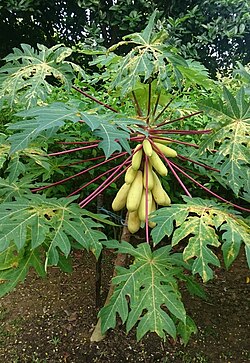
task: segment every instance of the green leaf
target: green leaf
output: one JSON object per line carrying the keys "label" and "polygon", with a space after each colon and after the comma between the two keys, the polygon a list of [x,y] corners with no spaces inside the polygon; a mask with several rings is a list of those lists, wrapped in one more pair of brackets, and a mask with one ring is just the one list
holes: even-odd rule
{"label": "green leaf", "polygon": [[30,189],[32,186],[31,181],[30,183],[30,178],[23,178],[14,182],[10,182],[8,178],[4,179],[0,178],[0,198],[1,202],[7,202],[11,201],[15,198],[20,197],[25,194],[31,194]]}
{"label": "green leaf", "polygon": [[10,147],[7,142],[6,139],[7,137],[4,135],[0,133],[0,167],[1,169],[4,165],[4,164],[8,159],[9,155],[9,151]]}
{"label": "green leaf", "polygon": [[0,271],[0,284],[1,282],[0,298],[12,290],[13,290],[18,283],[23,282],[28,272],[30,267],[34,267],[37,273],[41,276],[45,276],[45,272],[40,257],[40,252],[38,249],[32,250],[27,249],[24,254],[23,250],[22,254],[19,253],[14,264],[8,269],[3,270],[5,271]]}
{"label": "green leaf", "polygon": [[181,338],[181,342],[186,346],[189,341],[190,337],[193,333],[196,334],[197,332],[197,327],[194,321],[188,316],[186,317],[186,321],[185,323],[181,321],[178,323],[177,330],[178,336],[179,334]]}
{"label": "green leaf", "polygon": [[118,252],[125,253],[125,251],[134,257],[134,263],[127,269],[121,267],[117,268],[117,276],[113,278],[115,289],[108,305],[101,309],[100,314],[102,325],[102,331],[104,332],[110,328],[114,328],[116,324],[116,314],[119,314],[123,322],[126,323],[127,331],[131,330],[139,320],[137,328],[137,340],[141,339],[147,332],[154,332],[164,339],[166,334],[175,338],[176,334],[176,327],[172,317],[173,316],[178,320],[185,322],[186,317],[184,307],[181,301],[181,297],[177,287],[176,279],[182,271],[181,262],[176,265],[179,260],[175,258],[175,255],[170,255],[170,247],[163,247],[153,252],[147,243],[139,244],[136,249],[128,243],[124,242],[113,241],[111,244],[112,248],[117,248]]}
{"label": "green leaf", "polygon": [[[120,115],[92,115],[91,113],[81,112],[78,111],[79,104],[69,105],[62,103],[56,102],[44,107],[35,107],[31,109],[17,113],[16,116],[23,118],[25,118],[25,120],[10,124],[8,129],[17,131],[7,139],[11,144],[11,154],[20,150],[26,149],[30,143],[46,131],[52,131],[53,134],[68,121],[75,122],[82,120],[90,127],[96,137],[100,138],[99,148],[102,148],[107,158],[115,151],[121,151],[121,144],[130,153],[130,148],[128,142],[130,135],[131,129],[138,131],[138,127],[145,126],[145,122],[132,118],[125,118]],[[36,161],[45,163],[42,159],[42,154],[40,158],[36,157]],[[32,148],[28,148],[26,153],[32,152]]]}
{"label": "green leaf", "polygon": [[148,24],[141,34],[140,33],[136,33],[132,35],[128,36],[131,38],[136,42],[143,42],[143,41],[147,44],[149,44],[152,36],[155,20],[155,19],[157,12],[158,11],[154,11],[152,15],[151,15],[149,19]]}
{"label": "green leaf", "polygon": [[250,103],[245,98],[245,93],[243,87],[235,97],[224,87],[224,101],[220,98],[217,103],[209,101],[202,107],[213,116],[213,121],[206,126],[213,129],[213,133],[206,137],[204,141],[201,145],[201,149],[211,149],[209,150],[217,149],[213,162],[215,167],[220,168],[223,182],[227,184],[237,196],[242,188],[246,193],[247,189],[247,180],[246,176],[249,167],[250,153],[249,143],[250,125]]}
{"label": "green leaf", "polygon": [[65,223],[65,231],[70,235],[82,246],[87,250],[89,250],[98,258],[101,252],[102,248],[102,241],[106,240],[105,234],[97,229],[96,228],[104,227],[100,224],[95,222],[89,218],[84,218],[79,221],[75,222],[66,220]]}
{"label": "green leaf", "polygon": [[186,221],[182,223],[181,228],[179,228],[174,232],[172,240],[172,244],[173,246],[177,244],[182,240],[191,234],[195,236],[189,238],[189,242],[183,253],[183,259],[186,261],[195,257],[196,258],[193,264],[193,273],[198,273],[202,270],[202,277],[203,281],[207,281],[213,277],[213,272],[209,265],[210,264],[217,266],[221,266],[217,257],[208,246],[209,245],[216,247],[220,246],[220,242],[218,240],[218,236],[213,228],[209,226],[210,220],[210,216],[204,213],[204,215],[200,215],[197,217],[193,216],[186,219]]}
{"label": "green leaf", "polygon": [[[153,212],[153,219],[150,215],[150,219],[157,223],[157,228],[153,228],[151,233],[153,238],[154,244],[155,245],[157,245],[164,237],[166,234],[169,238],[173,232],[175,223],[176,223],[177,226],[183,225],[182,224],[186,219],[188,215],[188,211],[185,205],[181,209],[181,206],[177,207],[176,208],[176,205],[171,207],[171,211],[170,209],[169,212],[165,213],[165,209],[160,209],[157,213]],[[162,218],[162,217],[164,214],[164,222]]]}
{"label": "green leaf", "polygon": [[26,169],[24,164],[21,161],[19,155],[16,155],[12,157],[12,158],[7,169],[7,172],[9,172],[9,179],[10,183],[11,183],[17,180],[20,175],[20,174],[24,174]]}
{"label": "green leaf", "polygon": [[[212,88],[212,83],[208,78],[208,74],[206,70],[200,63],[190,60],[187,62],[181,56],[177,54],[177,50],[165,42],[168,37],[168,33],[163,29],[157,32],[154,31],[154,24],[156,13],[155,11],[150,18],[149,22],[145,29],[140,33],[133,33],[123,38],[124,40],[114,45],[108,50],[109,54],[115,50],[120,46],[126,45],[129,43],[135,44],[132,50],[118,62],[116,67],[113,67],[112,80],[110,87],[111,89],[116,88],[120,91],[122,96],[126,95],[135,89],[138,82],[145,83],[150,83],[156,79],[158,88],[164,89],[170,91],[175,86],[181,88],[196,84],[204,88]],[[104,65],[103,56],[100,59],[100,65]],[[94,64],[98,64],[97,60]]]}
{"label": "green leaf", "polygon": [[[107,239],[106,235],[99,230],[102,225],[93,221],[89,216],[89,212],[80,208],[77,204],[72,203],[76,197],[56,199],[57,198],[47,198],[43,195],[31,195],[18,197],[16,201],[8,202],[0,204],[0,278],[1,288],[0,297],[10,291],[18,282],[23,281],[28,272],[30,266],[35,267],[39,274],[44,275],[48,265],[54,264],[60,266],[65,270],[71,270],[69,255],[73,243],[77,243],[88,251],[92,251],[98,259],[102,248],[102,242]],[[95,215],[90,212],[90,216]],[[96,219],[101,219],[98,215]]]}
{"label": "green leaf", "polygon": [[51,261],[58,263],[58,256],[57,247],[67,257],[71,249],[70,237],[72,237],[85,248],[92,251],[98,257],[102,247],[102,241],[106,239],[105,234],[96,229],[103,226],[99,223],[94,222],[91,218],[83,218],[84,215],[88,215],[87,211],[83,210],[76,204],[69,204],[76,198],[63,198],[59,199],[36,195],[31,194],[12,202],[0,204],[0,250],[5,250],[13,241],[19,251],[21,250],[27,242],[31,242],[31,248],[35,249],[43,243],[46,238],[47,250],[47,260],[46,265]]}
{"label": "green leaf", "polygon": [[8,270],[11,268],[16,268],[18,265],[20,258],[22,258],[23,254],[23,252],[18,254],[16,252],[16,245],[15,247],[14,243],[11,243],[8,248],[3,251],[0,252],[0,271]]}
{"label": "green leaf", "polygon": [[[222,233],[222,238],[224,242],[222,246],[223,255],[226,268],[229,268],[235,259],[238,255],[243,241],[245,242],[245,247],[246,249],[250,248],[250,229],[249,225],[242,220],[238,220],[234,218],[228,218],[226,224],[221,224],[220,230]],[[250,263],[248,263],[248,264],[250,268]]]}
{"label": "green leaf", "polygon": [[78,111],[74,106],[70,106],[63,103],[56,102],[45,107],[35,107],[29,110],[21,111],[15,115],[27,119],[24,121],[20,121],[9,125],[9,130],[16,130],[20,132],[15,133],[9,137],[8,141],[12,142],[11,143],[11,153],[27,148],[30,142],[39,136],[42,132],[60,127],[64,125],[66,121],[78,122],[80,115]]}
{"label": "green leaf", "polygon": [[[212,201],[208,201],[197,198],[192,198],[184,197],[186,204],[176,204],[166,208],[162,208],[154,212],[151,221],[158,223],[151,232],[154,244],[158,244],[164,235],[171,236],[173,246],[185,240],[186,246],[183,252],[183,257],[184,261],[192,260],[192,270],[193,274],[197,273],[202,277],[203,281],[207,281],[213,277],[213,272],[210,265],[219,267],[220,263],[213,249],[222,246],[225,265],[229,267],[239,253],[240,245],[244,242],[247,250],[250,243],[250,230],[248,226],[237,212],[224,208]],[[221,239],[220,235],[222,235],[222,244]]]}
{"label": "green leaf", "polygon": [[12,108],[18,100],[26,109],[36,105],[39,100],[45,101],[47,97],[52,91],[54,87],[49,83],[48,79],[52,77],[59,83],[69,90],[71,86],[71,82],[74,76],[74,71],[80,72],[83,76],[83,72],[80,67],[73,63],[64,60],[71,55],[72,50],[61,44],[56,45],[50,48],[43,45],[37,44],[38,52],[33,49],[29,44],[21,44],[21,49],[14,48],[12,53],[3,59],[7,62],[0,70],[1,87],[0,98],[6,99]]}

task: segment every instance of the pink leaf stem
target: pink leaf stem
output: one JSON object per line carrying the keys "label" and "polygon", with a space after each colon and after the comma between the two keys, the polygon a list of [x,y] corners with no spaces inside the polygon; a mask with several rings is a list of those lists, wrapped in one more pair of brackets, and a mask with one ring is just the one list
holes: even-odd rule
{"label": "pink leaf stem", "polygon": [[[199,173],[198,172],[191,169],[187,167],[181,165],[181,167],[184,171],[185,170],[190,173],[194,175],[196,175],[200,177],[204,177],[202,178],[206,177],[206,175]],[[175,164],[180,167],[180,165],[176,163]]]}
{"label": "pink leaf stem", "polygon": [[[61,168],[69,166],[77,165],[83,163],[91,161],[93,161],[105,158],[105,155],[100,155],[102,156],[98,156],[96,157],[90,158],[75,162],[67,164],[61,166]],[[118,155],[119,158],[120,152],[117,152],[112,154],[113,156]]]}
{"label": "pink leaf stem", "polygon": [[100,156],[87,159],[82,160],[75,162],[67,164],[60,166],[60,168],[62,168],[70,166],[76,165],[87,162],[92,161],[93,161],[105,158],[105,155]]}
{"label": "pink leaf stem", "polygon": [[[170,138],[165,137],[157,136],[157,140],[158,139],[166,141],[169,141],[174,143],[181,144],[197,148],[198,148],[200,147],[196,144],[186,142]],[[149,137],[152,138],[152,136]],[[155,137],[154,135],[153,137]]]}
{"label": "pink leaf stem", "polygon": [[172,97],[169,101],[164,107],[161,111],[157,116],[154,121],[155,122],[159,119],[166,110],[173,100],[173,99]]}
{"label": "pink leaf stem", "polygon": [[127,154],[127,152],[123,152],[118,155],[115,155],[115,156],[100,163],[83,170],[78,173],[75,174],[59,181],[49,184],[49,185],[37,188],[31,190],[32,192],[36,192],[42,190],[47,189],[54,186],[62,184],[67,181],[77,177],[89,171],[107,163],[112,160],[116,159],[126,154]]}
{"label": "pink leaf stem", "polygon": [[145,210],[146,214],[145,228],[146,232],[146,242],[149,243],[149,229],[148,216],[149,212],[148,205],[148,157],[149,156],[145,155],[145,159],[146,175],[146,212]]}
{"label": "pink leaf stem", "polygon": [[153,144],[153,147],[157,152],[165,161],[173,174],[177,180],[179,184],[180,184],[187,196],[191,197],[192,199],[192,196],[185,185],[180,178],[174,169],[171,164],[172,164],[165,156],[155,144]]}
{"label": "pink leaf stem", "polygon": [[175,122],[186,119],[187,118],[189,118],[198,114],[200,114],[204,111],[199,111],[195,112],[195,113],[180,117],[180,118],[175,119],[171,120],[167,120],[167,119],[162,122],[161,123],[156,125],[157,129],[158,128],[165,125]]}
{"label": "pink leaf stem", "polygon": [[149,131],[151,132],[149,133],[154,134],[182,134],[187,135],[204,134],[208,134],[212,132],[214,130],[208,129],[210,130],[164,130],[159,130],[153,129]]}
{"label": "pink leaf stem", "polygon": [[155,116],[159,102],[161,93],[160,92],[157,96],[157,97],[153,111],[152,116],[152,117],[156,117]]}
{"label": "pink leaf stem", "polygon": [[167,162],[168,166],[173,174],[177,180],[179,184],[180,184],[187,196],[190,196],[188,197],[192,198],[192,196],[190,192],[189,192],[187,188],[178,175],[175,171],[171,164],[173,164],[167,159],[167,157],[165,161]]}
{"label": "pink leaf stem", "polygon": [[99,100],[93,96],[92,96],[80,89],[74,86],[71,87],[74,89],[85,96],[86,97],[99,104],[112,111],[116,113],[118,113],[118,111],[110,106]]}
{"label": "pink leaf stem", "polygon": [[79,205],[82,209],[83,208],[99,194],[104,190],[113,182],[118,178],[126,171],[128,167],[124,169],[116,176],[115,175],[119,170],[131,160],[132,156],[131,154],[125,161],[121,163],[111,175],[93,192],[87,197],[79,203]]}
{"label": "pink leaf stem", "polygon": [[147,112],[146,121],[147,125],[149,123],[149,119],[151,107],[150,108],[151,104],[151,83],[149,83],[148,88],[148,103]]}
{"label": "pink leaf stem", "polygon": [[142,141],[143,140],[145,136],[136,136],[134,137],[130,137],[130,141]]}
{"label": "pink leaf stem", "polygon": [[95,140],[91,141],[84,141],[72,142],[58,141],[57,144],[65,144],[63,145],[72,144],[88,144],[97,143],[101,141],[99,140]]}
{"label": "pink leaf stem", "polygon": [[96,148],[94,147],[98,146],[98,142],[97,144],[90,145],[82,147],[66,150],[58,152],[48,154],[48,156],[57,156],[67,154],[74,152],[75,152],[87,149]]}
{"label": "pink leaf stem", "polygon": [[192,181],[197,185],[209,193],[214,196],[218,199],[224,202],[233,206],[238,209],[242,210],[243,211],[250,212],[250,209],[245,208],[231,202],[227,200],[215,193],[211,191],[211,190],[204,186],[189,175],[185,172],[179,167],[174,163],[172,161],[171,163],[175,169],[179,170],[182,174]]}
{"label": "pink leaf stem", "polygon": [[99,175],[93,179],[92,179],[81,187],[76,190],[70,194],[69,193],[68,197],[72,196],[76,194],[82,190],[86,187],[88,186],[102,177],[109,173],[117,168],[117,166],[113,167],[112,169],[108,170],[100,175]]}
{"label": "pink leaf stem", "polygon": [[137,99],[134,91],[132,91],[132,94],[134,102],[134,106],[136,110],[137,114],[139,117],[143,117],[143,114],[139,103]]}
{"label": "pink leaf stem", "polygon": [[209,170],[214,170],[212,171],[220,172],[220,170],[212,167],[200,162],[198,162],[189,158],[178,154],[178,156],[177,157],[182,160],[187,161],[189,161],[193,163],[203,167]]}

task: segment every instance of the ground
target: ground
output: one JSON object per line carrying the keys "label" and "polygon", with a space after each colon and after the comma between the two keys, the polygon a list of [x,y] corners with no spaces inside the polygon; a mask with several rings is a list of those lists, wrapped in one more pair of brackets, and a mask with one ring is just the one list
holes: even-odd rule
{"label": "ground", "polygon": [[[74,272],[68,275],[55,268],[51,268],[47,279],[39,279],[32,270],[25,282],[14,291],[0,300],[0,363],[89,363],[93,362],[104,363],[142,362],[149,363],[157,362],[164,363],[172,362],[177,363],[250,363],[250,318],[249,274],[243,251],[230,270],[226,271],[223,267],[215,271],[215,279],[204,286],[209,299],[205,301],[184,294],[184,301],[188,312],[195,321],[198,327],[198,332],[192,338],[186,347],[177,342],[170,340],[163,342],[154,334],[149,334],[139,342],[135,341],[135,330],[126,335],[123,325],[118,323],[117,328],[113,331],[108,332],[106,339],[99,343],[90,343],[90,336],[96,322],[97,310],[95,306],[95,261],[93,257],[85,252],[74,254]],[[104,300],[108,289],[114,256],[111,252],[106,252],[104,256],[103,266],[104,270],[102,295]]]}

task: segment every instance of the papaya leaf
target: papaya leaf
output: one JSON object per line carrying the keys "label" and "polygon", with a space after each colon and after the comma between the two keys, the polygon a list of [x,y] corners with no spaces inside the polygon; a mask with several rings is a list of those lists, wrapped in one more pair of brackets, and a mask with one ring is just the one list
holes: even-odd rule
{"label": "papaya leaf", "polygon": [[98,257],[102,248],[102,241],[106,239],[105,234],[98,230],[102,225],[93,221],[91,218],[83,218],[84,215],[88,215],[87,211],[81,209],[77,204],[71,203],[76,198],[63,198],[59,199],[30,194],[20,198],[18,197],[16,201],[3,203],[0,206],[0,251],[6,250],[13,241],[18,251],[21,251],[27,243],[30,243],[32,250],[47,242],[46,253],[46,266],[50,264],[57,264],[59,260],[59,251],[67,257],[71,249],[71,244],[72,238],[84,248],[91,251]]}
{"label": "papaya leaf", "polygon": [[18,262],[23,256],[23,252],[18,254],[14,253],[16,252],[16,247],[14,243],[11,243],[8,248],[3,251],[0,252],[0,271],[4,271],[18,266]]}
{"label": "papaya leaf", "polygon": [[245,193],[247,190],[247,180],[246,175],[249,169],[250,151],[249,145],[250,123],[250,103],[246,98],[244,88],[239,91],[236,96],[233,96],[228,89],[224,88],[224,98],[217,101],[216,103],[209,100],[202,106],[213,118],[212,122],[209,123],[207,127],[213,129],[213,133],[204,139],[201,145],[201,150],[209,149],[212,150],[216,148],[217,152],[213,160],[214,166],[220,169],[223,182],[231,188],[238,197],[241,188]]}
{"label": "papaya leaf", "polygon": [[7,142],[6,139],[7,138],[4,134],[0,134],[0,168],[4,168],[3,167],[5,163],[8,159],[9,155],[9,151],[10,147]]}
{"label": "papaya leaf", "polygon": [[83,76],[83,72],[81,68],[75,64],[65,60],[73,51],[61,44],[56,45],[50,48],[39,44],[37,45],[38,51],[35,51],[29,44],[21,44],[21,49],[14,48],[12,53],[5,57],[6,64],[0,68],[0,80],[1,84],[0,99],[7,100],[10,107],[13,107],[18,100],[26,109],[36,105],[39,100],[45,101],[47,97],[52,91],[54,87],[48,82],[49,77],[53,77],[55,81],[69,90],[71,86],[71,82],[74,77],[74,70]]}
{"label": "papaya leaf", "polygon": [[127,269],[121,267],[117,268],[117,275],[113,278],[113,282],[115,289],[108,305],[102,308],[99,314],[101,319],[103,332],[115,327],[117,314],[119,315],[124,323],[126,322],[126,328],[129,332],[135,325],[139,321],[137,328],[137,339],[139,340],[148,332],[154,332],[164,339],[167,334],[175,338],[176,336],[176,326],[173,319],[173,315],[179,321],[186,322],[186,315],[177,284],[177,279],[182,271],[182,263],[175,255],[171,255],[169,246],[163,247],[153,252],[147,243],[142,243],[135,248],[126,242],[113,241],[111,244],[112,248],[116,248],[119,253],[128,253],[134,257],[134,263]]}
{"label": "papaya leaf", "polygon": [[[33,266],[42,277],[45,274],[48,266],[53,264],[57,265],[67,271],[71,271],[70,257],[69,254],[73,245],[77,243],[80,247],[92,252],[98,258],[102,248],[102,244],[107,238],[105,234],[100,231],[102,224],[94,222],[92,218],[96,216],[81,208],[73,202],[76,197],[56,199],[32,194],[21,197],[17,197],[15,201],[0,204],[0,277],[1,289],[0,296],[2,296],[10,291],[20,282],[24,280],[31,266]],[[98,215],[97,219],[105,222],[105,219]]]}
{"label": "papaya leaf", "polygon": [[164,238],[164,234],[171,238],[173,246],[185,240],[186,246],[183,252],[183,257],[184,261],[192,260],[192,270],[193,274],[198,273],[205,282],[213,277],[213,271],[210,265],[215,266],[220,266],[220,262],[213,249],[222,246],[224,261],[227,268],[232,264],[239,252],[240,247],[244,242],[246,250],[246,257],[250,246],[250,229],[239,213],[215,203],[216,202],[204,200],[197,198],[192,198],[184,197],[186,204],[176,204],[166,208],[162,208],[155,212],[151,219],[156,225],[151,233],[155,246],[160,240]]}
{"label": "papaya leaf", "polygon": [[16,116],[26,119],[23,121],[19,121],[13,124],[10,124],[8,128],[11,130],[15,130],[19,131],[10,136],[8,140],[11,144],[11,148],[10,153],[13,153],[19,150],[22,150],[28,147],[29,143],[36,138],[43,132],[50,129],[55,130],[64,125],[66,121],[79,122],[79,114],[77,108],[67,105],[63,103],[56,102],[45,107],[37,107],[17,113]]}
{"label": "papaya leaf", "polygon": [[[124,37],[122,41],[112,46],[108,51],[109,54],[114,51],[119,47],[129,43],[134,45],[133,49],[121,60],[116,70],[113,74],[113,78],[110,87],[119,89],[122,96],[131,92],[136,86],[137,82],[150,83],[157,78],[157,88],[165,89],[169,91],[176,85],[181,89],[186,83],[186,86],[197,84],[205,88],[211,88],[212,84],[211,80],[209,80],[207,71],[200,63],[190,60],[186,61],[181,57],[173,47],[166,43],[169,34],[162,28],[159,32],[155,31],[155,24],[156,12],[154,12],[150,18],[147,27],[140,33],[134,33]],[[103,65],[103,55],[100,61]]]}
{"label": "papaya leaf", "polygon": [[17,180],[20,174],[24,174],[26,169],[24,164],[23,163],[20,159],[20,156],[17,154],[11,158],[11,161],[8,166],[7,171],[9,173],[8,177],[10,182],[11,183]]}
{"label": "papaya leaf", "polygon": [[26,119],[9,125],[8,129],[17,131],[7,139],[11,144],[10,154],[28,148],[29,144],[39,136],[48,131],[52,131],[53,134],[68,121],[75,122],[83,121],[92,130],[94,135],[101,139],[99,146],[104,152],[107,158],[116,150],[121,151],[121,144],[127,152],[130,152],[130,148],[128,142],[131,130],[135,129],[138,133],[138,127],[146,125],[144,122],[133,118],[126,118],[119,115],[94,115],[90,113],[78,111],[78,105],[68,105],[60,102],[56,102],[44,107],[36,107],[17,113],[16,116]]}
{"label": "papaya leaf", "polygon": [[[222,238],[224,242],[222,246],[222,249],[224,257],[225,264],[228,269],[230,267],[235,258],[239,253],[242,242],[242,239],[245,243],[245,247],[246,255],[247,257],[247,251],[250,247],[250,230],[249,225],[242,220],[239,220],[236,222],[235,218],[229,218],[226,223],[220,226],[220,230],[222,233]],[[250,265],[249,261],[248,263],[249,267]]]}
{"label": "papaya leaf", "polygon": [[0,254],[0,262],[4,257],[9,263],[9,268],[0,269],[0,282],[1,286],[0,293],[0,298],[15,288],[18,283],[23,282],[30,268],[30,267],[34,267],[39,276],[43,277],[45,276],[45,272],[39,249],[32,249],[34,250],[28,248],[24,249],[17,254],[14,254],[15,250],[15,246],[12,244],[5,251]]}
{"label": "papaya leaf", "polygon": [[14,182],[10,182],[8,178],[4,179],[0,177],[0,198],[1,202],[9,202],[15,199],[15,198],[20,197],[25,194],[31,194],[30,190],[28,189],[32,188],[32,186],[30,178],[23,178]]}
{"label": "papaya leaf", "polygon": [[186,319],[186,323],[184,323],[181,321],[178,323],[177,328],[177,332],[179,336],[180,334],[182,344],[185,346],[186,346],[189,341],[190,337],[193,333],[196,334],[197,332],[197,327],[195,323],[191,317],[187,316]]}

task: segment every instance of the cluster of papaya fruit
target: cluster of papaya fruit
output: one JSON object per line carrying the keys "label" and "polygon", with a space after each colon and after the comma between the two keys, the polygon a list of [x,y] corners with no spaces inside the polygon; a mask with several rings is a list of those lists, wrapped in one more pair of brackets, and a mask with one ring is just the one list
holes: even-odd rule
{"label": "cluster of papaya fruit", "polygon": [[[112,208],[114,211],[118,211],[126,207],[129,213],[128,216],[128,230],[132,233],[136,233],[147,219],[149,214],[156,210],[157,205],[166,206],[170,205],[171,201],[168,195],[162,186],[161,182],[157,174],[162,176],[166,176],[168,172],[167,168],[159,155],[163,155],[166,157],[176,157],[177,153],[175,150],[165,145],[165,141],[160,139],[152,139],[145,138],[142,143],[138,144],[135,148],[133,154],[131,164],[126,171],[125,176],[125,182],[118,191],[112,203]],[[154,223],[148,219],[148,225],[152,228],[154,227]]]}

